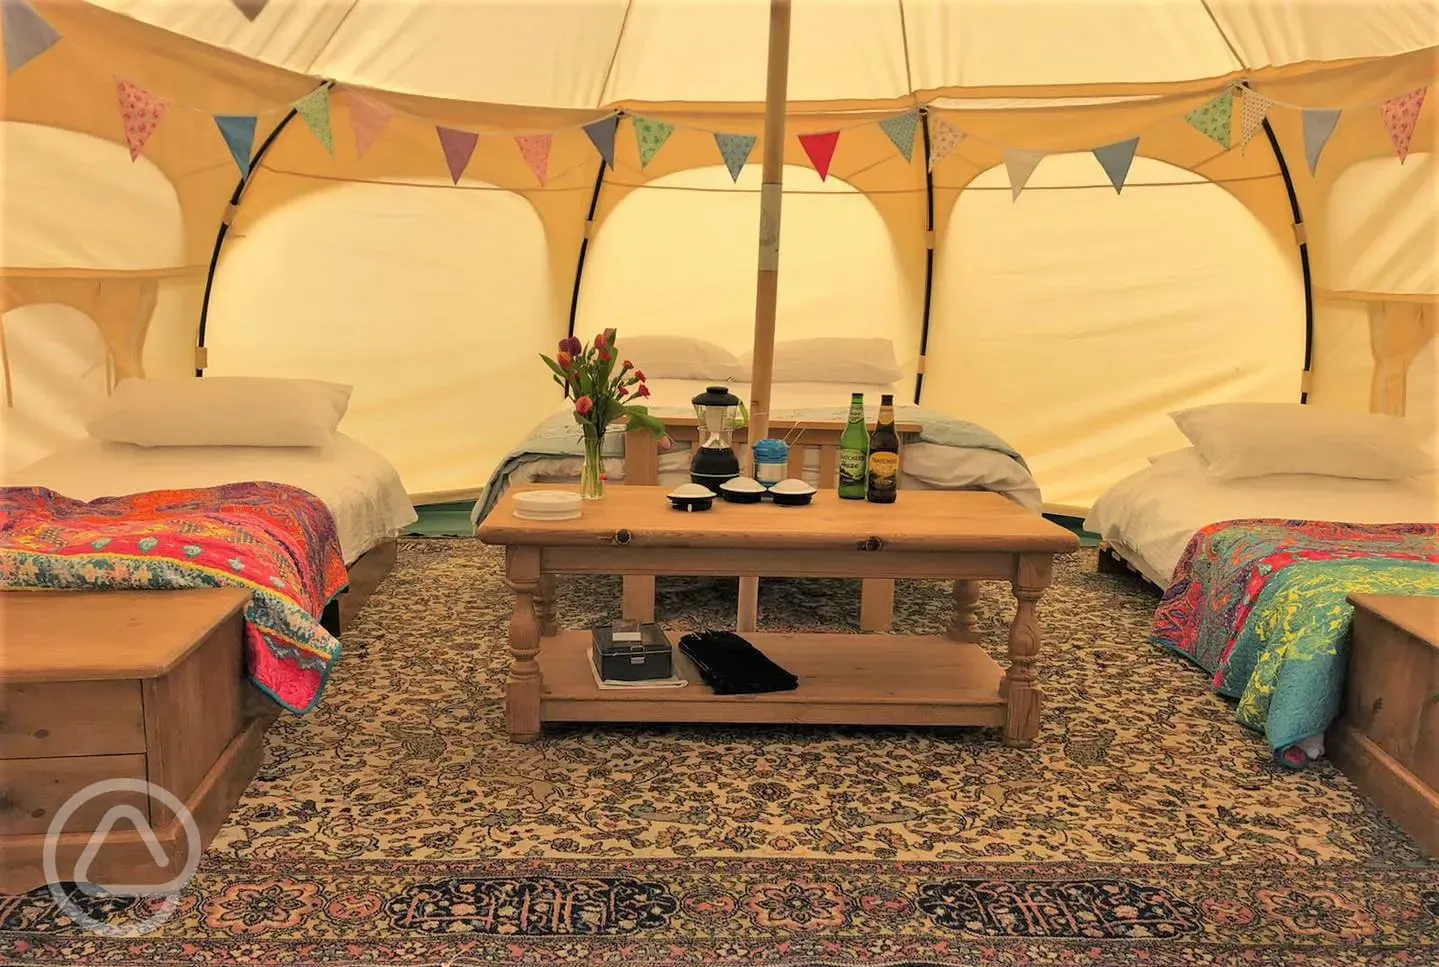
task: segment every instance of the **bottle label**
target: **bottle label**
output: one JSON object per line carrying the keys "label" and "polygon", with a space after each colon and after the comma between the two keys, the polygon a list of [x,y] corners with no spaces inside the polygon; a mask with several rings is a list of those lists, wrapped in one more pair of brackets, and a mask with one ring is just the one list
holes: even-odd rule
{"label": "bottle label", "polygon": [[871,453],[869,459],[869,470],[872,481],[877,484],[886,487],[892,487],[899,471],[899,459],[897,453],[881,451]]}
{"label": "bottle label", "polygon": [[841,480],[849,482],[863,482],[865,474],[865,455],[863,451],[854,449],[841,448],[838,455],[838,469]]}

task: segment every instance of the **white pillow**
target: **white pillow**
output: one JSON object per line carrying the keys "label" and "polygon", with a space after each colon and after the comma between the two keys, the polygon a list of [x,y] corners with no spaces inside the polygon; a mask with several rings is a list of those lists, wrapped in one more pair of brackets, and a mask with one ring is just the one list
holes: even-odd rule
{"label": "white pillow", "polygon": [[86,426],[92,438],[147,447],[207,446],[303,447],[328,445],[347,409],[353,387],[316,380],[238,377],[124,379],[117,385],[104,412]]}
{"label": "white pillow", "polygon": [[622,331],[617,338],[616,347],[621,358],[629,360],[649,378],[748,381],[748,372],[734,353],[720,345],[693,337],[673,335],[648,335],[626,336]]}
{"label": "white pillow", "polygon": [[[892,341],[885,338],[851,337],[817,337],[808,339],[780,341],[775,344],[773,378],[774,382],[814,382],[870,385],[895,383],[906,376],[898,365]],[[752,369],[753,352],[740,357],[746,369]]]}
{"label": "white pillow", "polygon": [[1192,408],[1170,414],[1179,429],[1192,442],[1207,465],[1210,477],[1228,480],[1283,474],[1308,474],[1357,479],[1396,479],[1432,472],[1431,461],[1423,451],[1421,436],[1412,424],[1399,417],[1321,408],[1310,405],[1275,403],[1223,403]]}

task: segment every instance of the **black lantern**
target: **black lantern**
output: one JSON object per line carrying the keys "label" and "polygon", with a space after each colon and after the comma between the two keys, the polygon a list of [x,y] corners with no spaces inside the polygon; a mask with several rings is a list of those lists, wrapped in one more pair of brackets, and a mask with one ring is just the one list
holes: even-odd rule
{"label": "black lantern", "polygon": [[733,430],[741,401],[724,386],[711,386],[692,400],[699,423],[699,444],[691,464],[691,482],[706,486],[717,493],[721,484],[740,475],[740,464],[732,446]]}

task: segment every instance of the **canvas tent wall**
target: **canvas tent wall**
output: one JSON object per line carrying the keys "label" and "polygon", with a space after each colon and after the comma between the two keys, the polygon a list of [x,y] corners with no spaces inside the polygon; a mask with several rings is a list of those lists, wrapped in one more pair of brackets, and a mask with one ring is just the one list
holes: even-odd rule
{"label": "canvas tent wall", "polygon": [[[759,145],[767,15],[763,0],[711,4],[647,0],[528,4],[301,0],[83,3],[33,0],[27,5],[60,37],[6,78],[4,240],[7,463],[30,457],[74,430],[85,400],[57,417],[56,398],[97,393],[116,376],[191,372],[217,228],[229,224],[208,302],[201,360],[206,372],[310,375],[352,382],[357,392],[344,428],[389,455],[419,499],[472,492],[522,431],[557,404],[533,354],[576,327],[693,333],[747,349],[752,316]],[[1317,405],[1396,408],[1428,386],[1438,286],[1433,104],[1422,107],[1402,165],[1381,105],[1433,83],[1439,23],[1435,0],[1129,2],[840,0],[795,5],[778,338],[833,332],[890,334],[914,376],[923,368],[923,402],[992,426],[1027,454],[1051,503],[1083,508],[1107,483],[1178,441],[1164,413],[1213,398],[1308,400]],[[1185,118],[1241,84],[1268,99],[1268,126],[1239,146],[1245,94],[1231,101],[1228,148]],[[134,162],[129,159],[114,78],[170,103]],[[252,153],[280,128],[234,206],[238,171],[215,116],[256,118]],[[1311,174],[1302,108],[1342,111]],[[289,106],[329,84],[326,145]],[[1140,139],[1120,193],[1092,151]],[[610,171],[584,126],[621,111]],[[824,180],[800,136],[839,132]],[[726,170],[716,134],[752,149],[735,183]],[[654,156],[642,160],[635,128],[671,129]],[[514,136],[548,146],[543,184]],[[966,135],[927,171],[924,130],[933,159],[940,132]],[[77,312],[93,319],[97,338],[83,339]],[[908,116],[914,123],[909,158],[900,149]],[[1431,411],[1432,399],[1414,396],[1410,413]]]}

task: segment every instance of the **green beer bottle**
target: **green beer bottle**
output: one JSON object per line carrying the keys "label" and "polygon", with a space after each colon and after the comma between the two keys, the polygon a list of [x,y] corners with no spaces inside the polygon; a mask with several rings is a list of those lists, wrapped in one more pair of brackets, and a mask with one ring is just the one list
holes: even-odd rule
{"label": "green beer bottle", "polygon": [[848,499],[865,500],[867,493],[867,469],[869,450],[869,435],[866,427],[863,397],[863,393],[853,393],[847,425],[841,436],[838,457],[838,493],[841,498]]}

